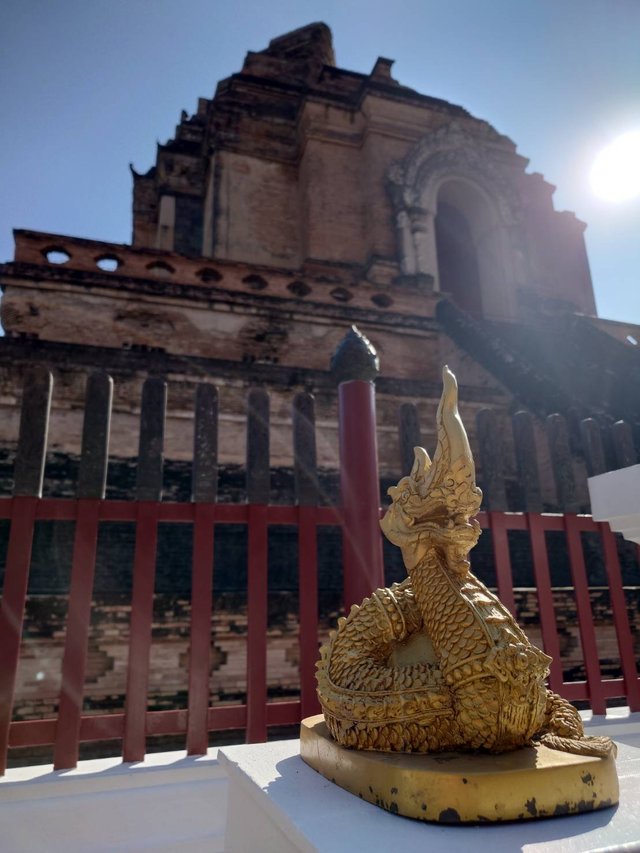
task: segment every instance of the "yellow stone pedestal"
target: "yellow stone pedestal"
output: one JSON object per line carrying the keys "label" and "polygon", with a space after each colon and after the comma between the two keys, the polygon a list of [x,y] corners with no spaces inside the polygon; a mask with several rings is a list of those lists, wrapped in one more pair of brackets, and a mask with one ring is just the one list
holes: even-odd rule
{"label": "yellow stone pedestal", "polygon": [[614,758],[594,758],[555,751],[540,745],[498,755],[454,753],[422,755],[349,750],[336,743],[328,733],[322,714],[303,720],[301,724],[301,758],[310,766],[329,780],[355,795],[393,813],[417,819],[445,823],[476,823],[531,819],[580,813],[609,807],[618,803],[619,791]]}

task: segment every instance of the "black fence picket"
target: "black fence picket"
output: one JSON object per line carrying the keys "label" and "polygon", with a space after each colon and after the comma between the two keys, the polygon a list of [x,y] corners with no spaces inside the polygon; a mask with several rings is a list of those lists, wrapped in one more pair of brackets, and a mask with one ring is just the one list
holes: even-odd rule
{"label": "black fence picket", "polygon": [[107,478],[110,424],[113,389],[113,381],[110,376],[103,372],[96,372],[89,375],[87,382],[80,462],[77,490],[78,498],[95,499],[104,498]]}
{"label": "black fence picket", "polygon": [[413,403],[405,403],[401,405],[399,412],[399,443],[400,455],[401,473],[404,477],[409,474],[412,468],[414,460],[414,453],[413,448],[422,444],[419,416],[417,408]]}
{"label": "black fence picket", "polygon": [[637,464],[638,457],[634,442],[632,427],[626,421],[620,420],[611,425],[611,439],[613,447],[616,468],[622,468]]}
{"label": "black fence picket", "polygon": [[53,379],[51,373],[44,368],[39,366],[31,369],[25,375],[18,443],[14,468],[14,496],[41,496],[43,484]]}
{"label": "black fence picket", "polygon": [[195,405],[194,442],[191,495],[194,502],[216,502],[218,487],[218,392],[214,385],[206,383],[200,383],[197,387]]}
{"label": "black fence picket", "polygon": [[292,416],[294,463],[294,479],[295,501],[298,506],[313,506],[319,503],[320,492],[318,479],[316,441],[314,397],[307,393],[298,393],[294,399]]}
{"label": "black fence picket", "polygon": [[269,503],[270,485],[270,405],[269,396],[266,390],[260,388],[250,389],[247,400],[246,468],[246,492],[248,504],[265,504]]}
{"label": "black fence picket", "polygon": [[570,512],[577,512],[581,509],[577,498],[575,476],[573,468],[573,456],[571,452],[569,441],[569,434],[566,420],[561,414],[551,414],[546,419],[546,434],[559,507],[561,511]]}
{"label": "black fence picket", "polygon": [[483,503],[487,509],[499,511],[508,509],[504,476],[504,452],[502,438],[499,431],[495,412],[491,409],[481,409],[476,416],[476,431],[479,450],[481,478],[484,498]]}
{"label": "black fence picket", "polygon": [[163,450],[167,393],[166,381],[157,377],[150,377],[143,384],[136,483],[136,499],[140,501],[158,501],[162,498],[163,475]]}
{"label": "black fence picket", "polygon": [[582,447],[587,469],[587,473],[589,477],[604,473],[607,469],[600,427],[597,421],[591,417],[580,422],[580,431],[582,442]]}
{"label": "black fence picket", "polygon": [[512,425],[516,463],[522,504],[517,508],[534,512],[539,512],[543,511],[543,505],[538,463],[538,457],[534,432],[533,419],[530,413],[525,411],[520,411],[515,413],[512,419]]}

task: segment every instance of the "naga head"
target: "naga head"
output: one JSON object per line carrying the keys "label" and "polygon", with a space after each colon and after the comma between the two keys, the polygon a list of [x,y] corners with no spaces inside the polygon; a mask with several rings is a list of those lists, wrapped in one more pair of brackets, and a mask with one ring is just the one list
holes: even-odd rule
{"label": "naga head", "polygon": [[456,378],[446,365],[443,369],[443,390],[437,413],[438,444],[432,461],[423,447],[414,448],[415,460],[410,474],[388,490],[392,503],[380,523],[384,533],[391,542],[401,548],[405,564],[409,573],[421,561],[430,549],[437,548],[444,555],[450,570],[463,575],[469,570],[468,552],[476,543],[480,533],[479,525],[473,518],[479,510],[482,497],[481,491],[475,484],[475,468],[467,436],[458,411],[458,392]]}

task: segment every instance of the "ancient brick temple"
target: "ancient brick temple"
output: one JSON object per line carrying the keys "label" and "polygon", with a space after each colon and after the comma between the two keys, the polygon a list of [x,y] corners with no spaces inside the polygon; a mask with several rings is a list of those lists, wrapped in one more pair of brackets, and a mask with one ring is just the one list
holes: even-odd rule
{"label": "ancient brick temple", "polygon": [[379,57],[368,75],[336,67],[330,30],[319,22],[272,40],[266,50],[248,53],[241,71],[220,82],[212,99],[200,99],[195,115],[183,113],[174,138],[158,148],[156,164],[145,174],[133,173],[133,238],[130,246],[24,231],[16,232],[16,259],[2,267],[2,443],[6,449],[16,440],[19,368],[35,361],[52,366],[57,378],[50,447],[60,455],[60,488],[65,477],[63,460],[77,455],[86,371],[101,366],[116,380],[112,455],[125,458],[133,456],[140,382],[150,372],[166,376],[169,386],[166,458],[184,460],[190,453],[189,415],[195,381],[206,377],[221,387],[223,461],[232,466],[243,461],[242,413],[248,384],[265,384],[273,393],[273,420],[282,427],[272,442],[272,466],[290,465],[286,424],[291,395],[302,388],[314,391],[325,438],[319,449],[321,465],[336,468],[334,386],[328,372],[329,358],[350,324],[355,323],[370,337],[382,358],[378,392],[382,476],[398,475],[396,415],[400,401],[417,402],[429,431],[439,390],[440,365],[447,361],[462,383],[463,414],[472,431],[475,411],[493,407],[499,420],[522,406],[541,416],[557,410],[636,421],[639,397],[635,385],[621,394],[612,374],[636,365],[637,354],[625,339],[636,327],[596,319],[582,224],[572,213],[553,210],[553,189],[540,174],[531,174],[513,142],[461,107],[409,89],[392,77],[392,61]]}
{"label": "ancient brick temple", "polygon": [[[356,323],[378,349],[382,366],[377,386],[381,478],[386,481],[399,477],[398,410],[403,402],[415,403],[421,416],[423,442],[431,448],[442,364],[447,362],[459,378],[462,413],[476,450],[475,414],[489,408],[505,441],[503,463],[509,508],[519,509],[515,458],[507,440],[509,416],[523,407],[534,416],[540,448],[544,417],[556,411],[577,418],[592,416],[604,425],[621,418],[634,425],[640,418],[639,327],[597,319],[582,224],[572,213],[554,211],[552,186],[539,174],[531,174],[513,142],[461,107],[409,89],[392,77],[392,60],[377,58],[369,74],[337,68],[329,28],[320,22],[274,39],[264,51],[248,53],[240,72],[219,83],[213,99],[201,99],[194,115],[183,113],[174,138],[158,148],[156,163],[146,174],[133,173],[133,244],[117,245],[67,236],[17,230],[15,260],[0,267],[4,337],[0,339],[0,491],[10,492],[23,368],[38,362],[50,368],[55,377],[45,494],[74,495],[87,373],[105,369],[115,381],[107,496],[130,496],[136,456],[141,383],[150,374],[167,378],[169,405],[165,437],[165,497],[188,499],[194,388],[202,379],[217,384],[220,398],[220,489],[225,500],[242,498],[245,404],[248,387],[260,384],[271,392],[272,500],[280,499],[291,483],[290,407],[295,392],[306,389],[315,395],[319,461],[329,483],[338,466],[335,382],[329,371],[330,357],[350,326]],[[56,703],[72,532],[62,524],[40,528],[32,566],[25,666],[18,706],[21,716],[34,716]],[[128,614],[126,565],[131,563],[132,531],[115,526],[99,546],[94,613],[98,614],[90,650],[90,706],[104,709],[121,702]],[[175,704],[184,691],[189,534],[174,528],[170,538],[160,536],[155,628],[167,661],[157,665],[156,708]],[[227,539],[216,564],[217,602],[213,667],[220,698],[242,692],[243,594],[234,583],[244,545]],[[296,620],[285,594],[270,601],[270,649],[277,658],[270,692],[296,691]],[[553,493],[548,461],[542,480],[544,507],[563,509]],[[334,575],[320,580],[326,589],[340,586]],[[331,547],[320,569],[335,568]],[[567,628],[568,650],[578,634],[575,626]],[[485,489],[482,454],[478,478]]]}

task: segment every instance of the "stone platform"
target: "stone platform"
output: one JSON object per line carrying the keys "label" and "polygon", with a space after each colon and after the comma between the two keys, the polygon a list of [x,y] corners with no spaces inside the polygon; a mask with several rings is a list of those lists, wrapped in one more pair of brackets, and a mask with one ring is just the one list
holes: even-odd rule
{"label": "stone platform", "polygon": [[292,853],[296,851],[327,853],[353,853],[354,849],[374,853],[397,850],[403,853],[424,853],[427,849],[446,853],[469,853],[470,848],[479,853],[510,853],[521,850],[527,853],[586,853],[590,851],[628,851],[640,848],[640,716],[635,713],[625,720],[607,719],[607,725],[586,726],[588,734],[610,734],[618,744],[617,770],[620,782],[620,804],[616,807],[588,813],[536,821],[480,825],[443,825],[411,820],[391,814],[343,790],[306,765],[300,757],[300,745],[298,740],[220,748],[219,758],[228,775],[229,783],[225,850],[231,853],[258,850],[262,853]]}

